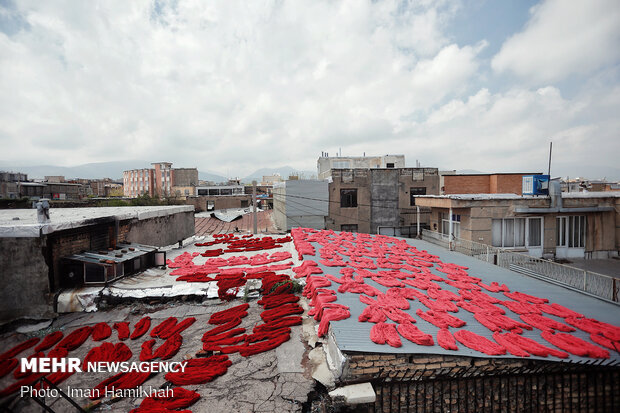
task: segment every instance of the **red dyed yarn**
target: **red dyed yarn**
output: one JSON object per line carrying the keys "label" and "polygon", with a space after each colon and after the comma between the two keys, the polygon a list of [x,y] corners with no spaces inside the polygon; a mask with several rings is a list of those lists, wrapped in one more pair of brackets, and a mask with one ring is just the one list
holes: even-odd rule
{"label": "red dyed yarn", "polygon": [[151,322],[151,318],[148,316],[146,316],[139,321],[138,321],[134,327],[134,330],[130,337],[133,340],[139,338],[147,332],[150,328]]}
{"label": "red dyed yarn", "polygon": [[273,349],[279,347],[283,343],[290,339],[290,334],[279,331],[278,333],[274,332],[274,337],[269,339],[269,340],[257,342],[253,344],[247,344],[240,349],[239,352],[242,356],[246,357]]}
{"label": "red dyed yarn", "polygon": [[223,254],[223,250],[221,249],[217,249],[213,250],[208,250],[200,254],[201,256],[206,257],[215,257],[219,256]]}
{"label": "red dyed yarn", "polygon": [[487,285],[481,282],[476,283],[488,291],[493,292],[508,292],[511,290],[504,284],[500,285],[496,282],[491,282],[491,284]]}
{"label": "red dyed yarn", "polygon": [[45,351],[55,345],[59,341],[63,338],[64,334],[60,331],[54,331],[56,332],[49,333],[34,349],[35,352]]}
{"label": "red dyed yarn", "polygon": [[443,348],[447,350],[458,350],[455,339],[454,338],[447,328],[440,328],[437,333],[437,341],[439,345]]}
{"label": "red dyed yarn", "polygon": [[4,353],[0,354],[0,360],[10,359],[14,357],[25,350],[37,344],[41,339],[36,337],[27,340],[23,342],[16,345]]}
{"label": "red dyed yarn", "polygon": [[226,373],[229,366],[233,364],[226,355],[213,355],[215,356],[197,359],[191,359],[186,362],[184,372],[170,372],[165,375],[165,379],[178,386],[203,384],[211,381],[215,378]]}
{"label": "red dyed yarn", "polygon": [[520,315],[525,314],[541,314],[541,309],[540,311],[539,305],[532,304],[516,301],[502,301],[501,304],[515,313]]}
{"label": "red dyed yarn", "polygon": [[168,331],[174,328],[177,324],[178,319],[174,317],[170,317],[163,321],[151,330],[150,335],[151,337],[155,337],[166,338],[162,335],[166,335]]}
{"label": "red dyed yarn", "polygon": [[466,330],[459,330],[454,333],[454,337],[460,342],[467,347],[480,352],[491,355],[502,355],[506,353],[506,349],[502,346],[489,340],[484,337],[470,331]]}
{"label": "red dyed yarn", "polygon": [[141,351],[139,357],[140,361],[144,361],[142,362],[153,360],[155,357],[153,350],[154,344],[155,346],[156,341],[155,339],[151,339],[142,343],[141,347]]}
{"label": "red dyed yarn", "polygon": [[181,335],[177,333],[175,333],[168,338],[153,354],[155,358],[159,358],[163,360],[167,360],[171,358],[177,354],[183,342],[183,339]]}
{"label": "red dyed yarn", "polygon": [[370,333],[370,337],[373,342],[377,344],[388,344],[393,347],[401,347],[402,343],[399,336],[397,332],[396,325],[389,323],[376,323],[371,329]]}
{"label": "red dyed yarn", "polygon": [[85,326],[77,329],[68,335],[63,339],[56,345],[55,349],[59,349],[63,348],[67,350],[67,351],[71,351],[81,346],[91,334],[93,328],[89,326]]}
{"label": "red dyed yarn", "polygon": [[430,346],[434,345],[434,341],[431,335],[423,332],[413,324],[405,322],[398,325],[397,330],[400,334],[402,336],[408,340],[419,345]]}
{"label": "red dyed yarn", "polygon": [[264,311],[260,314],[263,321],[268,322],[273,321],[286,316],[297,314],[302,314],[304,311],[302,307],[295,303],[290,303],[279,306],[279,307]]}
{"label": "red dyed yarn", "polygon": [[348,308],[336,307],[338,308],[329,308],[324,311],[319,325],[318,334],[319,337],[324,337],[327,333],[331,321],[336,321],[345,319],[350,317],[350,313]]}
{"label": "red dyed yarn", "polygon": [[440,328],[455,327],[461,327],[467,324],[466,322],[458,318],[452,316],[444,312],[429,310],[425,312],[420,309],[416,309],[416,314],[422,318],[430,323],[435,325]]}
{"label": "red dyed yarn", "polygon": [[284,317],[271,322],[258,325],[253,328],[253,332],[255,333],[263,331],[271,331],[278,330],[282,328],[297,325],[302,325],[302,317],[298,316],[290,316],[288,317]]}
{"label": "red dyed yarn", "polygon": [[94,388],[92,393],[93,395],[92,400],[98,399],[105,396],[105,390],[108,389],[113,390],[134,388],[141,385],[150,377],[151,373],[149,372],[127,372],[117,374],[101,382],[96,386]]}
{"label": "red dyed yarn", "polygon": [[590,335],[590,339],[596,343],[603,346],[615,351],[620,352],[620,342],[614,341],[613,341],[602,335],[593,333],[591,334]]}
{"label": "red dyed yarn", "polygon": [[542,298],[527,294],[516,291],[514,292],[504,292],[503,294],[507,297],[512,299],[516,301],[524,302],[528,302],[536,304],[543,304],[548,302],[549,300],[545,298]]}
{"label": "red dyed yarn", "polygon": [[275,336],[287,334],[291,333],[290,327],[284,327],[278,329],[272,330],[268,330],[262,331],[255,333],[246,336],[246,342],[251,343],[271,338]]}
{"label": "red dyed yarn", "polygon": [[524,324],[506,316],[500,314],[488,313],[481,312],[474,313],[474,317],[483,325],[492,331],[513,330],[524,328],[528,330],[532,330],[531,326],[527,324]]}
{"label": "red dyed yarn", "polygon": [[523,321],[543,331],[548,330],[557,330],[566,332],[570,332],[575,331],[575,329],[567,325],[554,320],[544,316],[536,314],[523,314],[519,316]]}
{"label": "red dyed yarn", "polygon": [[524,350],[532,354],[537,356],[546,357],[550,355],[560,358],[567,358],[568,354],[562,351],[561,351],[547,347],[530,338],[519,335],[512,332],[508,332],[510,333],[503,334],[503,337]]}
{"label": "red dyed yarn", "polygon": [[585,341],[577,337],[563,333],[556,333],[554,334],[549,331],[543,331],[540,336],[550,343],[564,350],[576,355],[584,357],[601,358],[609,358],[609,352],[599,347]]}
{"label": "red dyed yarn", "polygon": [[233,328],[241,324],[241,318],[237,318],[226,323],[219,325],[219,326],[207,331],[203,334],[202,341],[208,341],[207,337],[208,337],[216,335]]}
{"label": "red dyed yarn", "polygon": [[[236,342],[243,341],[241,340],[228,340],[229,339],[245,332],[245,328],[238,328],[223,332],[223,333],[206,336],[203,335],[202,341],[206,343],[228,344],[232,344]],[[227,339],[228,342],[224,343]]]}
{"label": "red dyed yarn", "polygon": [[129,360],[132,356],[132,353],[128,346],[123,343],[114,344],[107,342],[103,342],[100,346],[92,348],[85,357],[83,363],[83,370],[87,367],[89,362],[120,362]]}
{"label": "red dyed yarn", "polygon": [[368,321],[374,323],[378,323],[387,321],[387,317],[383,309],[378,305],[371,305],[366,307],[358,317],[358,321],[363,322]]}
{"label": "red dyed yarn", "polygon": [[258,304],[263,306],[263,308],[268,309],[274,308],[280,305],[288,303],[294,303],[298,302],[300,298],[294,295],[284,294],[276,294],[271,297],[269,296],[264,296],[261,300],[257,301]]}
{"label": "red dyed yarn", "polygon": [[545,304],[536,304],[537,308],[546,313],[557,316],[563,318],[572,317],[579,318],[583,318],[584,315],[573,311],[567,308],[556,303],[549,304],[551,305]]}
{"label": "red dyed yarn", "polygon": [[398,308],[391,306],[384,306],[383,310],[386,316],[393,321],[397,323],[416,323],[415,319],[409,314],[403,311]]}
{"label": "red dyed yarn", "polygon": [[620,341],[620,328],[607,323],[601,322],[597,320],[588,318],[580,318],[568,317],[564,320],[568,323],[582,330],[593,334],[597,334],[599,333],[613,341]]}
{"label": "red dyed yarn", "polygon": [[123,341],[129,338],[130,333],[129,326],[129,322],[118,322],[113,325],[113,329],[117,330],[119,340]]}
{"label": "red dyed yarn", "polygon": [[166,332],[162,332],[159,336],[161,338],[166,339],[173,336],[173,335],[182,333],[183,331],[193,325],[197,318],[193,317],[188,317]]}
{"label": "red dyed yarn", "polygon": [[[23,371],[20,365],[14,372],[13,376],[17,379],[21,379],[33,373],[30,371]],[[37,352],[27,357],[27,360],[32,360],[30,359],[45,357],[45,353],[41,352]]]}
{"label": "red dyed yarn", "polygon": [[9,358],[11,359],[6,359],[0,360],[0,378],[1,378],[8,374],[19,364],[18,360],[14,358]]}
{"label": "red dyed yarn", "polygon": [[232,307],[228,309],[217,312],[212,314],[208,322],[210,324],[222,324],[227,323],[233,320],[247,316],[247,310],[249,306],[248,302],[240,305]]}
{"label": "red dyed yarn", "polygon": [[111,336],[112,330],[108,324],[104,322],[100,322],[93,327],[92,334],[92,339],[96,341],[101,341],[106,339]]}
{"label": "red dyed yarn", "polygon": [[450,291],[435,287],[431,287],[427,289],[427,293],[430,298],[437,299],[457,301],[461,301],[462,298],[458,295]]}
{"label": "red dyed yarn", "polygon": [[[218,289],[218,297],[222,300],[229,301],[235,298],[239,291],[239,287],[244,286],[246,281],[242,273],[238,273],[234,278],[217,278],[220,276],[216,276],[217,283]],[[232,293],[227,292],[232,289],[234,289]]]}
{"label": "red dyed yarn", "polygon": [[511,354],[518,357],[528,357],[531,355],[521,347],[509,339],[504,335],[496,331],[493,335],[494,340],[500,345],[502,346]]}

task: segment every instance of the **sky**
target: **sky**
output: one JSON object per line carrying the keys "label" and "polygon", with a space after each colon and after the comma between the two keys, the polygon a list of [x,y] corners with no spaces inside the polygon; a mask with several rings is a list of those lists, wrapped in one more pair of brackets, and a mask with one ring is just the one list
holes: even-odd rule
{"label": "sky", "polygon": [[123,160],[171,161],[177,167],[190,167],[241,177],[259,168],[288,165],[299,170],[314,170],[321,152],[346,156],[405,154],[407,165],[490,172],[547,172],[549,143],[553,142],[552,175],[620,178],[620,3],[616,0],[540,0],[366,1],[362,0],[156,1],[24,1],[0,0],[0,165],[72,165]]}

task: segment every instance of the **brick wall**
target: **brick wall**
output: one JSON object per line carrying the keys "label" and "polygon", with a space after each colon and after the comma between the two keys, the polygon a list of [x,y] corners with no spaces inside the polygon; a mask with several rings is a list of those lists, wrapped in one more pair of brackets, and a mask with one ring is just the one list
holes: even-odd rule
{"label": "brick wall", "polygon": [[444,185],[443,190],[445,194],[462,194],[485,193],[513,193],[518,195],[522,195],[522,178],[524,174],[485,174],[481,175],[443,175]]}
{"label": "brick wall", "polygon": [[618,411],[620,407],[620,367],[611,367],[562,363],[523,359],[481,358],[441,355],[358,354],[347,354],[341,379],[344,384],[371,381],[377,397],[376,402],[366,406],[366,411],[377,412],[432,412],[439,411],[462,412],[545,411]]}
{"label": "brick wall", "polygon": [[445,194],[483,193],[490,193],[490,183],[488,175],[444,175],[444,186],[443,190]]}

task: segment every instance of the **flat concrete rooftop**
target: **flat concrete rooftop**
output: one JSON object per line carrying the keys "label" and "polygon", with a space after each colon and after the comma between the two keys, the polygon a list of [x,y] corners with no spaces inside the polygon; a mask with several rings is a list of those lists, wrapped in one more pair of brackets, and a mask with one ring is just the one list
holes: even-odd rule
{"label": "flat concrete rooftop", "polygon": [[159,206],[80,208],[50,208],[50,222],[45,224],[38,224],[36,209],[14,209],[0,210],[0,237],[38,237],[42,234],[49,234],[56,231],[80,227],[113,220],[122,220],[135,219],[140,220],[194,211],[194,207],[190,205],[180,205],[176,206]]}

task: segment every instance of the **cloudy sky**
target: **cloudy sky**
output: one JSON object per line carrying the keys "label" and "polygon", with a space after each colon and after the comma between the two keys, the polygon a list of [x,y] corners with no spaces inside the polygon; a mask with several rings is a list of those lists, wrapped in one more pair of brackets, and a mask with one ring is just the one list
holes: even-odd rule
{"label": "cloudy sky", "polygon": [[289,166],[313,171],[321,151],[350,155],[404,153],[408,164],[485,171],[546,171],[549,141],[553,141],[553,174],[596,177],[620,168],[620,4],[617,0],[322,1],[205,1],[80,1],[0,0],[0,165],[49,164],[64,166],[119,160],[171,161],[177,166],[242,176],[261,167]]}

